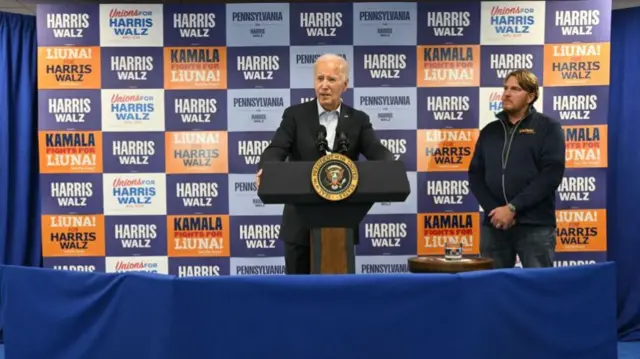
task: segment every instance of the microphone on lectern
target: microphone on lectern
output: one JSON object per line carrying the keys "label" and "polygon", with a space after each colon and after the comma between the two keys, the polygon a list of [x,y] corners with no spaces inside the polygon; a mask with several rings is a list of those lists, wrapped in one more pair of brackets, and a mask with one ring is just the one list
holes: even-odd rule
{"label": "microphone on lectern", "polygon": [[345,155],[348,151],[349,145],[349,141],[347,136],[345,132],[339,132],[337,135],[338,153]]}
{"label": "microphone on lectern", "polygon": [[322,156],[326,155],[328,151],[329,153],[328,143],[326,139],[327,135],[327,131],[325,126],[324,125],[320,125],[320,129],[317,135],[316,144],[316,146],[321,156]]}

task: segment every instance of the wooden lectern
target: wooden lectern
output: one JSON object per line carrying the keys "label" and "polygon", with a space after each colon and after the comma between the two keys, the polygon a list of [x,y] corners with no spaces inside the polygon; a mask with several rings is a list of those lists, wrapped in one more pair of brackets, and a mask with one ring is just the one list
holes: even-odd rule
{"label": "wooden lectern", "polygon": [[[358,227],[375,202],[404,202],[410,193],[410,188],[404,163],[400,161],[369,161],[353,162],[338,154],[331,154],[316,161],[302,162],[265,162],[262,166],[262,173],[258,196],[266,204],[285,204],[293,207],[299,219],[310,229],[311,261],[312,274],[355,274],[355,246],[358,242],[359,236]],[[341,183],[345,181],[355,185],[332,192],[331,185]],[[318,193],[320,187],[329,188],[322,196]]]}

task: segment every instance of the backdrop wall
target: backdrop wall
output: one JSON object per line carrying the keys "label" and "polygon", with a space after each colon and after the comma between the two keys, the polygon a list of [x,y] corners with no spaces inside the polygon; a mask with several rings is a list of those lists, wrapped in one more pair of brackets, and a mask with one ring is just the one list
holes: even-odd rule
{"label": "backdrop wall", "polygon": [[367,112],[384,143],[406,164],[413,193],[405,203],[377,204],[362,225],[362,243],[357,249],[358,273],[389,273],[406,271],[407,256],[441,253],[445,239],[453,235],[464,242],[466,254],[478,253],[481,210],[468,188],[466,171],[479,130],[499,112],[503,77],[514,68],[529,68],[538,76],[544,89],[536,107],[563,122],[567,143],[567,172],[558,194],[558,265],[573,265],[605,260],[607,247],[605,185],[607,161],[607,127],[611,10],[609,1],[523,2],[300,4],[160,5],[39,5],[37,14],[38,34],[39,141],[42,202],[42,242],[45,267],[114,272],[139,270],[180,275],[273,274],[284,273],[281,243],[276,240],[282,206],[263,205],[255,194],[255,163],[279,123],[284,107],[313,98],[313,62],[322,52],[341,53],[351,64],[351,89],[344,95],[344,102]]}

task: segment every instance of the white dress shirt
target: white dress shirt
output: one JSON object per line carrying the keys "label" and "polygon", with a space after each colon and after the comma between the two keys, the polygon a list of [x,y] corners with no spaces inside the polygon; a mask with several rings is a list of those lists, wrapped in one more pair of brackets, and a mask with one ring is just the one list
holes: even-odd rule
{"label": "white dress shirt", "polygon": [[317,107],[318,106],[319,121],[320,125],[324,125],[327,131],[327,141],[329,149],[333,149],[335,139],[336,135],[336,130],[341,109],[341,105],[339,105],[337,109],[332,111],[328,111],[324,110],[318,101]]}

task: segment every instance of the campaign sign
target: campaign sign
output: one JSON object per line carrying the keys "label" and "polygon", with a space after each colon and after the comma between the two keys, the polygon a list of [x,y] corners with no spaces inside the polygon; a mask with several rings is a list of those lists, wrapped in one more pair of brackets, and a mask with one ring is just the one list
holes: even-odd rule
{"label": "campaign sign", "polygon": [[163,88],[164,84],[163,55],[163,49],[159,47],[105,47],[101,49],[101,74],[102,88],[107,89],[134,88]]}
{"label": "campaign sign", "polygon": [[163,255],[167,249],[167,224],[165,216],[105,216],[106,248],[106,256],[148,256]]}
{"label": "campaign sign", "polygon": [[606,209],[606,181],[607,169],[585,168],[567,168],[561,183],[556,192],[556,210],[569,209]]}
{"label": "campaign sign", "polygon": [[359,87],[354,89],[354,106],[359,110],[363,111],[369,116],[374,129],[378,130],[381,129],[410,129],[415,130],[417,122],[416,100],[417,92],[415,87],[396,88],[384,87],[379,87],[363,88]]}
{"label": "campaign sign", "polygon": [[173,47],[192,46],[226,46],[226,13],[224,4],[208,4],[204,5],[196,4],[165,4],[163,9],[164,25],[164,45]]}
{"label": "campaign sign", "polygon": [[228,193],[228,179],[226,174],[173,174],[167,176],[167,210],[169,215],[180,214],[227,214],[229,198]]}
{"label": "campaign sign", "polygon": [[607,209],[572,209],[570,210],[556,210],[556,217],[557,226],[556,233],[556,252],[606,252],[608,240],[607,235]]}
{"label": "campaign sign", "polygon": [[419,45],[417,48],[417,66],[416,81],[418,87],[476,87],[480,85],[480,45]]}
{"label": "campaign sign", "polygon": [[234,257],[276,257],[284,255],[283,244],[279,239],[282,216],[231,216],[231,255]]}
{"label": "campaign sign", "polygon": [[40,174],[47,173],[103,173],[102,143],[102,132],[98,131],[56,131],[48,132],[39,130],[38,137],[39,168]]}
{"label": "campaign sign", "polygon": [[52,90],[38,90],[38,130],[58,130],[63,131],[67,130],[90,131],[101,130],[101,97],[100,90],[68,90],[64,91]]}
{"label": "campaign sign", "polygon": [[476,207],[472,212],[465,212],[418,213],[417,242],[417,253],[419,256],[432,255],[442,256],[444,254],[445,246],[448,240],[453,239],[462,245],[463,254],[474,255],[479,254],[480,244],[480,216]]}
{"label": "campaign sign", "polygon": [[100,46],[105,47],[159,47],[163,46],[163,18],[162,16],[163,4],[145,4],[133,3],[131,4],[100,4],[100,21],[99,26]]}
{"label": "campaign sign", "polygon": [[232,276],[239,275],[283,275],[287,272],[285,270],[284,257],[268,257],[252,258],[232,257],[230,260],[230,271]]}
{"label": "campaign sign", "polygon": [[75,215],[41,215],[42,237],[42,253],[43,257],[77,257],[84,256],[88,257],[105,256],[104,217],[102,214],[95,214],[83,215],[77,214]]}
{"label": "campaign sign", "polygon": [[264,204],[258,196],[257,191],[258,188],[255,182],[255,173],[253,174],[228,174],[229,184],[229,213],[231,217],[236,216],[241,216],[249,214],[260,216],[281,216],[283,212],[284,204]]}
{"label": "campaign sign", "polygon": [[260,131],[262,132],[229,132],[229,173],[256,173],[261,154],[269,145],[274,134],[271,132]]}
{"label": "campaign sign", "polygon": [[[415,130],[377,130],[376,134],[382,144],[393,153],[395,160],[403,162],[407,171],[416,171],[416,134]],[[360,160],[365,160],[364,154],[360,154]]]}
{"label": "campaign sign", "polygon": [[480,131],[477,127],[469,129],[429,129],[425,130],[421,129],[417,131],[417,146],[418,150],[417,163],[418,172],[467,172],[469,167]]}
{"label": "campaign sign", "polygon": [[165,122],[164,115],[165,111],[164,106],[164,90],[160,89],[106,89],[101,91],[102,115],[102,127],[103,131],[123,132],[137,132],[164,131],[164,126]]}
{"label": "campaign sign", "polygon": [[545,5],[552,1],[481,1],[481,21],[480,28],[482,28],[480,42],[483,45],[499,45],[507,43],[515,45],[540,45],[544,44],[545,36]]}
{"label": "campaign sign", "polygon": [[608,145],[609,139],[607,125],[565,125],[562,129],[564,134],[565,146],[565,168],[607,168],[608,164]]}
{"label": "campaign sign", "polygon": [[164,92],[165,100],[165,125],[168,131],[224,131],[227,127],[227,91],[223,90],[210,90],[206,91],[192,90],[167,90]]}
{"label": "campaign sign", "polygon": [[507,75],[512,71],[519,69],[525,69],[531,71],[536,75],[541,86],[544,82],[543,77],[544,51],[544,46],[481,46],[481,87],[503,87]]}
{"label": "campaign sign", "polygon": [[175,258],[173,257],[168,260],[169,266],[169,274],[178,277],[204,277],[229,276],[229,258],[219,257],[187,257]]}
{"label": "campaign sign", "polygon": [[165,174],[161,173],[103,173],[104,209],[105,215],[121,215],[125,216],[140,215],[165,215],[167,206],[166,185],[166,181]]}
{"label": "campaign sign", "polygon": [[479,92],[477,87],[460,87],[458,88],[417,88],[418,126],[419,129],[438,129],[449,128],[456,129],[477,128],[479,123]]}
{"label": "campaign sign", "polygon": [[354,46],[354,86],[361,87],[416,87],[416,46]]}
{"label": "campaign sign", "polygon": [[118,257],[108,257],[105,259],[106,263],[106,273],[139,273],[168,274],[168,260],[167,256],[120,256]]}
{"label": "campaign sign", "polygon": [[353,44],[353,4],[349,3],[297,3],[295,2],[290,4],[290,27],[291,45],[295,46],[300,45],[349,45]]}
{"label": "campaign sign", "polygon": [[227,155],[228,147],[227,143],[229,134],[225,131],[212,132],[198,131],[188,131],[184,132],[165,132],[166,164],[166,173],[228,173],[228,159]]}
{"label": "campaign sign", "polygon": [[584,42],[589,43],[606,42],[610,42],[611,14],[612,1],[588,0],[580,1],[548,1],[545,3],[546,7],[546,12],[545,43],[565,43]]}
{"label": "campaign sign", "polygon": [[206,131],[217,131],[226,130],[227,126],[227,91],[223,90],[165,90],[165,126],[167,131],[189,131],[193,130]]}
{"label": "campaign sign", "polygon": [[543,105],[543,112],[549,116],[559,121],[564,125],[581,125],[585,124],[594,125],[606,125],[608,120],[609,86],[568,86],[566,87],[546,87]]}
{"label": "campaign sign", "polygon": [[92,272],[105,273],[105,259],[103,256],[99,257],[45,257],[43,259],[43,268],[58,270],[81,272]]}
{"label": "campaign sign", "polygon": [[94,4],[80,4],[76,3],[72,5],[68,4],[57,4],[53,5],[45,4],[38,4],[36,8],[37,38],[37,42],[38,46],[94,46],[99,45],[99,7]]}
{"label": "campaign sign", "polygon": [[276,130],[282,120],[283,111],[290,105],[290,90],[286,89],[272,89],[268,91],[256,89],[247,89],[245,90],[228,90],[227,97],[227,104],[228,118],[227,127],[230,133],[237,131],[267,131],[272,132]]}
{"label": "campaign sign", "polygon": [[228,89],[273,88],[289,88],[290,77],[289,68],[289,48],[286,46],[274,46],[270,47],[231,47],[227,48],[228,54]]}
{"label": "campaign sign", "polygon": [[607,42],[605,43],[581,43],[559,44],[548,44],[544,46],[544,87],[550,87],[589,86],[608,86],[610,83],[610,68],[611,44]]}
{"label": "campaign sign", "polygon": [[357,255],[391,255],[414,254],[416,251],[416,227],[417,223],[415,214],[386,214],[384,215],[369,215],[360,223],[359,228],[360,243],[357,249]]}
{"label": "campaign sign", "polygon": [[39,90],[46,89],[101,89],[101,60],[100,56],[101,48],[98,46],[86,46],[88,47],[74,46],[50,47],[39,46],[37,49],[37,86]]}
{"label": "campaign sign", "polygon": [[229,236],[229,215],[170,215],[167,217],[168,229],[168,235],[167,239],[168,245],[168,257],[227,257],[230,255]]}
{"label": "campaign sign", "polygon": [[417,4],[418,10],[418,44],[427,45],[454,44],[476,44],[480,43],[480,2],[441,2],[437,3],[425,2],[420,2]]}
{"label": "campaign sign", "polygon": [[417,42],[417,3],[401,2],[396,3],[390,2],[388,3],[353,3],[354,13],[353,19],[354,35],[354,45],[361,46],[415,45]]}
{"label": "campaign sign", "polygon": [[103,132],[103,141],[104,173],[144,172],[148,173],[157,172],[165,173],[165,157],[164,134],[160,132]]}
{"label": "campaign sign", "polygon": [[289,28],[290,24],[289,13],[289,8],[290,4],[282,3],[253,3],[251,4],[226,4],[226,45],[230,47],[265,46],[289,46]]}
{"label": "campaign sign", "polygon": [[[293,105],[308,102],[313,100],[317,97],[315,91],[313,88],[305,89],[293,89],[293,87],[290,91],[291,95],[291,105]],[[352,107],[354,106],[353,91],[350,87],[341,95],[342,103]]]}
{"label": "campaign sign", "polygon": [[408,258],[415,257],[415,253],[411,255],[385,255],[363,256],[357,256],[355,260],[356,264],[356,274],[376,274],[374,275],[385,274],[410,273],[408,267]]}
{"label": "campaign sign", "polygon": [[[300,88],[304,89],[309,88],[315,88],[315,64],[318,58],[323,55],[329,53],[339,56],[345,59],[349,64],[353,64],[353,46],[345,46],[338,45],[334,46],[290,46],[290,78],[291,80],[290,87],[294,89]],[[353,66],[349,66],[348,72],[349,82],[349,86],[353,86],[354,70]]]}
{"label": "campaign sign", "polygon": [[103,203],[102,174],[40,174],[41,206],[43,213],[50,214],[97,214],[102,213]]}
{"label": "campaign sign", "polygon": [[204,47],[188,46],[186,47],[164,47],[163,51],[164,55],[164,89],[171,90],[196,90],[227,89],[227,47]]}
{"label": "campaign sign", "polygon": [[606,250],[601,252],[559,252],[555,253],[554,258],[554,267],[566,267],[573,266],[588,265],[605,262],[607,261],[607,254]]}
{"label": "campaign sign", "polygon": [[478,211],[479,205],[470,188],[468,176],[467,172],[420,172],[418,175],[418,213],[441,212],[471,212]]}

